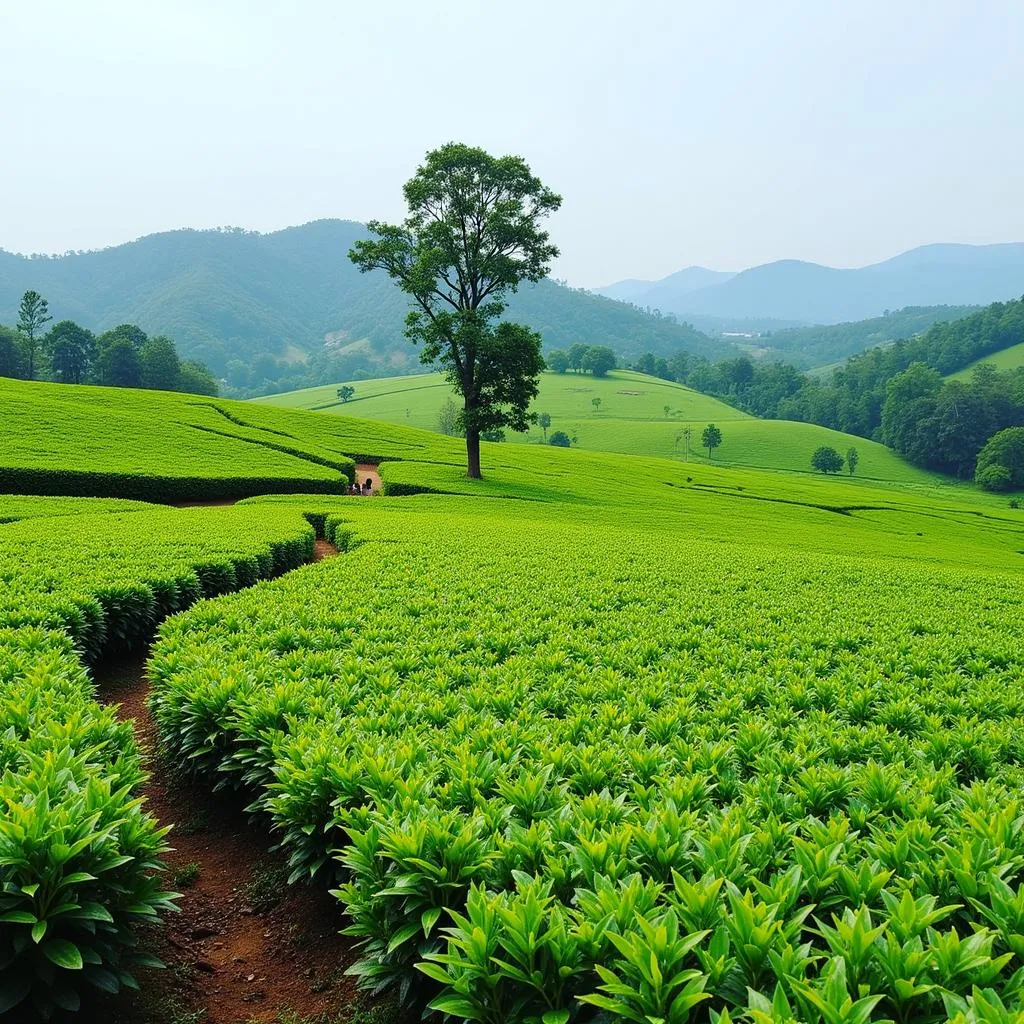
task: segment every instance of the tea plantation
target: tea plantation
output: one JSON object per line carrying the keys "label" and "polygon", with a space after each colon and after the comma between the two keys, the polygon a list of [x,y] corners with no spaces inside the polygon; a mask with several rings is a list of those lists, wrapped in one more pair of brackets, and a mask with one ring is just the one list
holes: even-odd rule
{"label": "tea plantation", "polygon": [[[507,443],[542,444],[554,429],[566,432],[580,448],[631,455],[653,455],[699,464],[711,463],[809,473],[811,452],[825,444],[844,454],[852,445],[860,456],[856,475],[867,479],[925,484],[937,482],[935,476],[907,463],[881,444],[809,423],[758,419],[686,386],[630,371],[618,370],[601,379],[573,373],[542,373],[539,394],[532,409],[550,414],[552,425],[545,431],[535,424],[526,434],[507,433]],[[253,400],[250,405],[308,409],[437,431],[440,408],[454,396],[450,385],[437,373],[352,382],[354,397],[343,403],[337,397],[338,385],[308,389]],[[722,429],[722,445],[710,456],[701,446],[701,431],[711,421]],[[689,448],[683,432],[690,428]]]}
{"label": "tea plantation", "polygon": [[[0,436],[0,477],[7,492],[91,494],[94,498],[0,496],[0,1010],[18,1021],[127,984],[147,956],[135,922],[164,915],[173,902],[158,868],[170,838],[137,797],[144,774],[131,729],[97,702],[87,667],[158,632],[150,660],[151,706],[163,748],[204,786],[236,789],[287,852],[294,882],[333,890],[338,924],[359,943],[355,972],[365,989],[456,1021],[507,1022],[996,1022],[1024,1020],[1024,613],[1020,599],[1024,530],[1020,512],[974,490],[815,477],[529,445],[485,445],[483,482],[465,478],[458,440],[384,423],[212,399],[0,382],[11,429]],[[379,461],[387,497],[360,499],[341,495],[355,461]],[[248,496],[234,508],[168,508],[121,500]],[[315,530],[337,545],[339,556],[310,565]]]}

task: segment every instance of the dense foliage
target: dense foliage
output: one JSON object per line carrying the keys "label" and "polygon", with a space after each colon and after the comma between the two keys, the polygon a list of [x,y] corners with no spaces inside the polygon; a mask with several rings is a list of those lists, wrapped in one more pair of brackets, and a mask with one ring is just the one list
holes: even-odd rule
{"label": "dense foliage", "polygon": [[180,361],[174,341],[162,336],[150,338],[135,324],[122,324],[96,337],[93,332],[68,319],[55,323],[44,336],[39,332],[43,324],[53,318],[46,315],[46,300],[31,290],[24,295],[17,333],[0,326],[0,377],[24,377],[30,380],[40,378],[75,384],[91,383],[109,386],[154,389],[217,396],[218,382],[204,365],[196,361]]}
{"label": "dense foliage", "polygon": [[1024,489],[1024,427],[1013,427],[998,432],[990,438],[978,456],[975,480],[987,489],[997,491],[1017,489]]}
{"label": "dense foliage", "polygon": [[122,502],[0,497],[0,515],[25,520],[0,526],[0,941],[0,1013],[13,1012],[18,1021],[78,1007],[85,989],[113,992],[134,982],[133,970],[153,959],[139,950],[137,925],[151,922],[171,907],[173,894],[163,891],[160,869],[166,833],[143,808],[137,792],[144,775],[131,726],[97,704],[81,659],[89,662],[147,640],[159,619],[198,600],[294,568],[312,555],[312,529],[294,510],[276,508],[169,510]]}
{"label": "dense foliage", "polygon": [[1024,426],[1024,370],[1001,374],[984,364],[975,368],[969,382],[942,379],[937,371],[920,363],[914,363],[905,371],[896,375],[888,382],[881,417],[880,437],[888,445],[914,463],[966,478],[973,477],[979,454],[990,438],[1009,427]]}
{"label": "dense foliage", "polygon": [[913,337],[927,330],[936,323],[953,321],[973,313],[974,306],[931,306],[927,307],[910,307],[886,313],[879,317],[837,324],[790,328],[760,333],[756,343],[769,349],[772,357],[782,359],[804,369],[840,362],[863,351]]}
{"label": "dense foliage", "polygon": [[[996,568],[1021,534],[1006,522],[953,524],[940,540],[937,514],[834,515],[696,489],[665,470],[649,485],[615,503],[486,502],[438,498],[406,509],[386,504],[325,515],[327,532],[359,552],[197,608],[166,623],[152,658],[153,707],[164,741],[200,775],[249,792],[290,851],[295,875],[333,881],[361,947],[358,975],[373,990],[392,986],[458,1019],[493,1022],[593,1020],[597,1005],[613,1020],[724,1020],[723,1012],[760,1021],[981,1020],[984,1007],[1004,1005],[1006,1022],[1021,1011],[1024,731],[1016,573]],[[928,561],[913,558],[914,530],[929,530]],[[893,557],[873,556],[882,530]],[[809,481],[809,492],[832,490],[838,482]],[[374,573],[352,573],[371,558]]]}

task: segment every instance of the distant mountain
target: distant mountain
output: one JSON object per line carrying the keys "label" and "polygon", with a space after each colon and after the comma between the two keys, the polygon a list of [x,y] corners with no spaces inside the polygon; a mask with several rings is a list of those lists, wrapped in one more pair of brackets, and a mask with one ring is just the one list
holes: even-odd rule
{"label": "distant mountain", "polygon": [[1024,242],[981,246],[942,243],[919,247],[880,263],[856,269],[838,269],[795,260],[782,260],[758,266],[705,286],[682,291],[672,281],[683,274],[684,288],[689,270],[680,272],[630,296],[630,303],[674,313],[684,318],[708,316],[731,320],[771,319],[812,324],[829,324],[879,317],[887,310],[943,305],[981,305],[1024,295]]}
{"label": "distant mountain", "polygon": [[596,294],[646,307],[658,308],[664,311],[675,311],[679,300],[695,291],[723,283],[735,275],[731,272],[720,272],[697,266],[692,266],[676,272],[659,281],[628,279],[600,288],[592,289]]}
{"label": "distant mountain", "polygon": [[[174,338],[183,357],[202,359],[238,393],[257,392],[418,368],[418,353],[402,334],[407,301],[383,273],[360,274],[346,256],[352,243],[366,234],[362,223],[324,220],[267,234],[236,229],[215,231],[182,230],[152,235],[110,249],[51,258],[30,258],[0,251],[0,324],[13,324],[21,294],[30,287],[47,297],[54,320],[69,318],[97,331],[124,322],[136,322],[150,334],[165,333]],[[510,301],[509,314],[542,332],[546,349],[582,343],[608,345],[627,358],[648,351],[664,354],[681,349],[709,356],[728,354],[731,349],[689,327],[585,291],[546,281],[522,288]]]}

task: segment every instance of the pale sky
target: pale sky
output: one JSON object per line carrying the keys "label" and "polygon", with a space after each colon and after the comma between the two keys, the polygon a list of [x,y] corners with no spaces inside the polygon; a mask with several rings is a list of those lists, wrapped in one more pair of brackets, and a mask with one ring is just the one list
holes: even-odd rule
{"label": "pale sky", "polygon": [[453,139],[523,156],[566,201],[549,226],[562,251],[554,273],[577,285],[598,285],[625,277],[658,277],[692,264],[732,270],[779,258],[799,258],[845,267],[877,261],[919,244],[940,241],[980,243],[1024,240],[1024,7],[1022,0],[621,0],[518,0],[502,3],[465,0],[292,0],[0,0],[0,249],[25,252],[96,248],[171,228],[237,225],[266,231],[323,217],[401,219],[401,188],[427,149]]}

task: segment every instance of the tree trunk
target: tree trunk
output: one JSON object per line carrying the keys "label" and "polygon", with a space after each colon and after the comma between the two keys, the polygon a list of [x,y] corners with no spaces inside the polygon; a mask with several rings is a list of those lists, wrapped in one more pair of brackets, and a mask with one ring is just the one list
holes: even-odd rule
{"label": "tree trunk", "polygon": [[467,430],[466,435],[467,463],[467,474],[470,478],[477,479],[481,479],[480,458],[480,434],[478,430]]}

